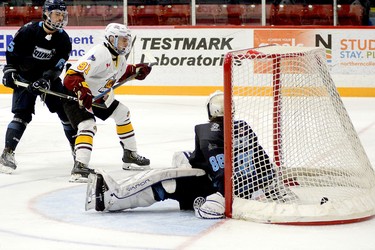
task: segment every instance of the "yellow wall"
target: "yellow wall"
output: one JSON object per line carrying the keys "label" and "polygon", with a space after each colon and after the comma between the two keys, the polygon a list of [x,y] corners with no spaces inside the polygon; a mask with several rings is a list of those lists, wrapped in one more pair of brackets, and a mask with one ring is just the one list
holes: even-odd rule
{"label": "yellow wall", "polygon": [[[115,90],[115,94],[141,95],[174,95],[197,96],[204,96],[208,95],[216,90],[223,90],[223,87],[211,86],[122,86]],[[354,87],[338,87],[339,94],[343,97],[375,97],[375,88],[370,88],[362,87],[364,88]],[[0,86],[0,94],[9,94],[12,90],[1,85]]]}

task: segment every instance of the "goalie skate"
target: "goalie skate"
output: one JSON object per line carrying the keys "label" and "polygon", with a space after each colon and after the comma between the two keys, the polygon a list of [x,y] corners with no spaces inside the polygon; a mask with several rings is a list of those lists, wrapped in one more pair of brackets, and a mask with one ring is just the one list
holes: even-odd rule
{"label": "goalie skate", "polygon": [[100,174],[90,174],[87,181],[88,184],[87,189],[86,195],[85,210],[95,209],[97,211],[102,211],[105,209],[104,196],[106,191],[110,190],[109,189],[102,175]]}
{"label": "goalie skate", "polygon": [[95,173],[91,173],[88,177],[87,182],[88,183],[87,188],[86,195],[85,210],[95,209],[97,211],[104,211],[109,204],[110,206],[113,193],[117,193],[120,188],[119,182],[117,182],[109,175],[102,169],[96,169]]}

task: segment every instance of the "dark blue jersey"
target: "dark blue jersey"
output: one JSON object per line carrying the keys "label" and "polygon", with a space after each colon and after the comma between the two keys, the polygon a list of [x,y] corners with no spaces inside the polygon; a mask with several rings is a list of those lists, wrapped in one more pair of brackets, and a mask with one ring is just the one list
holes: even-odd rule
{"label": "dark blue jersey", "polygon": [[51,75],[50,80],[53,81],[60,75],[66,62],[69,58],[72,47],[68,34],[63,30],[59,30],[51,35],[48,35],[43,28],[43,21],[37,22],[29,23],[21,27],[17,32],[13,40],[8,46],[6,54],[7,64],[13,65],[17,69],[17,73],[24,79],[30,82],[35,81],[44,76],[45,72],[49,71]]}
{"label": "dark blue jersey", "polygon": [[252,193],[269,185],[269,184],[273,179],[275,175],[275,171],[274,166],[266,152],[260,144],[257,136],[250,126],[244,121],[234,121],[234,129],[235,133],[234,138],[234,151],[233,155],[234,159],[233,178],[235,195],[245,198],[250,198]]}
{"label": "dark blue jersey", "polygon": [[215,189],[223,194],[224,192],[224,142],[223,123],[222,119],[218,121],[211,122],[204,124],[200,124],[195,126],[195,148],[194,152],[190,155],[189,161],[193,168],[199,168],[205,170],[211,180],[213,185]]}
{"label": "dark blue jersey", "polygon": [[[234,141],[234,165],[233,174],[235,185],[241,185],[237,190],[244,191],[249,194],[264,186],[267,186],[269,181],[274,177],[274,167],[268,155],[258,142],[258,138],[250,126],[244,121],[234,121],[234,128],[235,132]],[[224,194],[224,139],[223,122],[221,119],[204,124],[195,125],[195,151],[190,155],[189,161],[193,168],[199,168],[205,170],[216,190]]]}

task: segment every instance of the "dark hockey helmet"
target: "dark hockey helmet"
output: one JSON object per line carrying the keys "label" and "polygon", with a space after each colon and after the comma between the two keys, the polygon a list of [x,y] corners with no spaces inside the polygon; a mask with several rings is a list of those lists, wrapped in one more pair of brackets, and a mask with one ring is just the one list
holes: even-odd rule
{"label": "dark hockey helmet", "polygon": [[[47,27],[53,30],[58,30],[62,29],[67,25],[68,21],[68,16],[67,7],[64,1],[62,0],[46,0],[43,6],[43,20],[44,20]],[[58,21],[56,22],[51,20],[51,14],[54,12],[63,17],[62,21]]]}

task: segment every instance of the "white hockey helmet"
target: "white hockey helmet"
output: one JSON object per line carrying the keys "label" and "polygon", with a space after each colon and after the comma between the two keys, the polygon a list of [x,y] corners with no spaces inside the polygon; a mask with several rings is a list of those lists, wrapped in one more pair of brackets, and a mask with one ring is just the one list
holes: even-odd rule
{"label": "white hockey helmet", "polygon": [[[125,25],[117,23],[111,23],[106,26],[105,31],[105,38],[107,42],[119,55],[128,54],[130,53],[131,48],[132,38],[130,30]],[[123,48],[119,48],[118,45],[118,41],[119,37],[125,37],[128,39],[128,43],[127,47]],[[109,40],[112,35],[114,38],[113,43]]]}
{"label": "white hockey helmet", "polygon": [[[46,0],[43,6],[43,10],[42,17],[48,29],[55,30],[60,30],[64,28],[68,23],[68,14],[67,7],[64,1],[62,0]],[[57,21],[59,22],[53,21],[51,19],[51,14],[54,12],[63,17],[62,21]]]}
{"label": "white hockey helmet", "polygon": [[221,91],[218,90],[213,93],[209,95],[206,105],[207,107],[208,117],[210,121],[218,117],[223,117],[224,115],[224,93]]}

